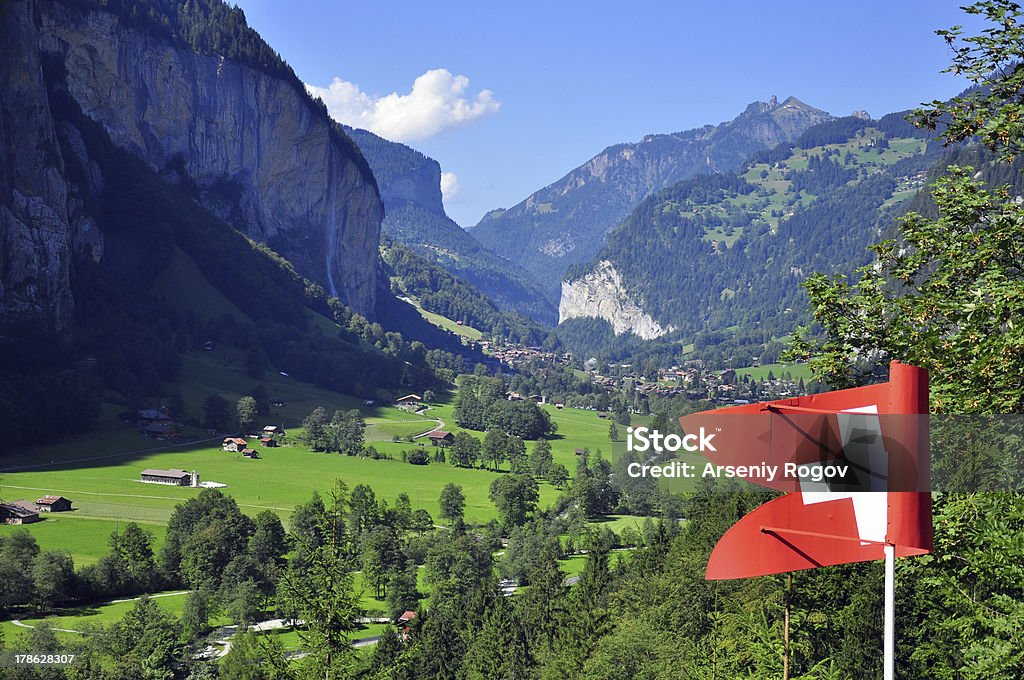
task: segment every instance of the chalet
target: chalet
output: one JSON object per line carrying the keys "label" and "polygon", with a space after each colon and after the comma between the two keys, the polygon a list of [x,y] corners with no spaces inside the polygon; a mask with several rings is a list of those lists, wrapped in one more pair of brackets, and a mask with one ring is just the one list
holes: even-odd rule
{"label": "chalet", "polygon": [[272,448],[278,446],[277,442],[273,438],[267,437],[262,437],[260,440],[260,444],[265,447]]}
{"label": "chalet", "polygon": [[564,407],[564,403],[558,402],[555,403],[555,408],[559,410],[562,410]]}
{"label": "chalet", "polygon": [[398,398],[395,402],[396,406],[403,408],[418,408],[422,403],[422,396],[415,394],[411,394]]}
{"label": "chalet", "polygon": [[240,452],[247,447],[247,443],[245,439],[236,437],[232,438],[225,438],[223,441],[222,447],[224,451],[235,452]]}
{"label": "chalet", "polygon": [[607,412],[601,411],[597,413],[597,417],[602,419],[606,419],[609,417]]}
{"label": "chalet", "polygon": [[198,474],[193,480],[193,475],[186,471],[175,469],[168,470],[158,469],[144,469],[141,474],[141,481],[148,483],[154,483],[183,486],[198,485]]}
{"label": "chalet", "polygon": [[253,449],[249,448],[244,448],[241,452],[243,456],[249,458],[254,459],[258,459],[259,455],[257,451]]}
{"label": "chalet", "polygon": [[268,425],[263,428],[262,432],[263,436],[272,437],[278,435],[284,435],[285,432],[282,427],[273,425]]}
{"label": "chalet", "polygon": [[40,512],[56,512],[71,511],[72,502],[68,499],[62,496],[46,495],[36,500],[35,504]]}
{"label": "chalet", "polygon": [[454,441],[454,436],[451,432],[445,431],[435,431],[437,430],[427,433],[427,437],[433,446],[442,446],[440,447],[450,446]]}
{"label": "chalet", "polygon": [[0,504],[0,519],[4,524],[13,525],[18,525],[32,523],[39,521],[40,517],[35,505],[26,501],[19,500]]}
{"label": "chalet", "polygon": [[530,400],[537,404],[545,404],[546,402],[545,398],[539,394],[529,395]]}
{"label": "chalet", "polygon": [[417,617],[416,611],[406,610],[403,614],[399,616],[396,622],[399,626],[406,626],[413,620]]}

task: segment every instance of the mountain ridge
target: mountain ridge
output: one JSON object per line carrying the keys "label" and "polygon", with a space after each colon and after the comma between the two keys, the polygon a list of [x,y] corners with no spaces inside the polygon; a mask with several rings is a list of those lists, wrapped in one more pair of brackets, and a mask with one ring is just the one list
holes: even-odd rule
{"label": "mountain ridge", "polygon": [[541,285],[550,300],[558,300],[561,278],[571,265],[590,260],[597,252],[607,234],[646,196],[677,181],[703,173],[736,169],[754,151],[770,148],[783,141],[792,141],[804,130],[833,116],[791,97],[780,103],[774,96],[766,102],[753,102],[733,120],[674,133],[645,135],[641,141],[611,145],[557,181],[537,191],[511,208],[491,211],[470,231],[484,246],[509,259],[515,258]]}
{"label": "mountain ridge", "polygon": [[448,217],[444,209],[440,186],[441,168],[437,161],[406,145],[384,139],[368,131],[346,127],[346,131],[359,146],[377,178],[385,210],[382,231],[385,236],[412,249],[416,254],[437,264],[482,292],[502,311],[522,313],[550,327],[557,323],[557,309],[528,278],[527,274],[508,260],[483,247],[476,238]]}
{"label": "mountain ridge", "polygon": [[[886,226],[923,185],[925,174],[938,161],[941,148],[895,113],[876,121],[857,116],[832,119],[805,130],[796,142],[755,153],[737,172],[700,176],[679,182],[647,197],[608,237],[606,243],[590,263],[572,268],[564,280],[560,324],[582,319],[602,318],[616,335],[632,333],[646,340],[670,336],[673,328],[688,342],[699,335],[721,339],[739,329],[761,336],[764,343],[783,337],[798,323],[806,322],[801,280],[811,272],[848,273],[871,258],[867,246],[881,236]],[[607,310],[632,307],[639,322],[631,326]],[[608,269],[618,274],[616,285],[596,285]]]}

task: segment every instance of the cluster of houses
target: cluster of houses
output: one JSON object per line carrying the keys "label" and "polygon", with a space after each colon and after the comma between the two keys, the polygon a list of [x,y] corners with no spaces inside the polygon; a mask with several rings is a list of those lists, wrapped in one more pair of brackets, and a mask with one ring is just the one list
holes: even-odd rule
{"label": "cluster of houses", "polygon": [[[258,451],[250,447],[246,439],[242,437],[226,437],[221,444],[224,451],[240,453],[247,458],[256,459],[260,458]],[[278,446],[278,442],[277,438],[285,435],[285,431],[282,427],[274,425],[269,425],[264,427],[259,436],[259,441],[262,447],[273,448]]]}
{"label": "cluster of houses", "polygon": [[520,364],[538,361],[551,364],[571,365],[572,354],[558,354],[545,351],[538,347],[529,347],[517,345],[500,345],[486,341],[472,342],[471,345],[489,354],[506,366],[513,368]]}
{"label": "cluster of houses", "polygon": [[72,502],[65,497],[57,495],[46,495],[33,502],[21,500],[0,503],[0,522],[11,525],[19,525],[37,522],[41,519],[40,514],[44,512],[63,512],[72,510]]}

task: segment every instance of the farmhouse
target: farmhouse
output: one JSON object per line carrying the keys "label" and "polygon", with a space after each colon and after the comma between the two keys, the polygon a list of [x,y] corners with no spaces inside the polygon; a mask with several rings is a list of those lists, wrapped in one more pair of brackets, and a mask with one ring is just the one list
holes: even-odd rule
{"label": "farmhouse", "polygon": [[72,502],[68,499],[62,496],[46,495],[36,500],[35,504],[40,512],[56,512],[71,511]]}
{"label": "farmhouse", "polygon": [[399,628],[400,634],[403,640],[407,640],[409,635],[410,624],[418,617],[415,611],[407,610],[396,619],[396,626]]}
{"label": "farmhouse", "polygon": [[198,486],[198,474],[193,479],[193,474],[182,470],[174,469],[169,470],[155,469],[144,469],[141,474],[141,481],[148,483],[154,483],[183,486],[193,485]]}
{"label": "farmhouse", "polygon": [[273,425],[269,425],[262,428],[263,436],[270,437],[277,435],[284,435],[285,433],[282,427]]}
{"label": "farmhouse", "polygon": [[451,445],[454,441],[454,436],[451,432],[435,430],[427,434],[427,436],[433,446],[442,446],[442,447]]}
{"label": "farmhouse", "polygon": [[259,455],[257,451],[253,449],[249,448],[244,448],[241,452],[243,456],[254,459],[258,459]]}
{"label": "farmhouse", "polygon": [[32,523],[39,521],[40,517],[35,505],[26,501],[21,500],[0,504],[0,519],[4,524],[17,525]]}
{"label": "farmhouse", "polygon": [[222,447],[224,451],[236,452],[240,452],[247,447],[247,443],[245,439],[235,437],[237,438],[225,438],[223,441]]}
{"label": "farmhouse", "polygon": [[269,437],[262,437],[260,440],[261,445],[270,448],[276,447],[278,444],[273,438]]}
{"label": "farmhouse", "polygon": [[422,396],[415,394],[410,394],[399,398],[395,401],[395,405],[406,410],[417,410],[422,404]]}

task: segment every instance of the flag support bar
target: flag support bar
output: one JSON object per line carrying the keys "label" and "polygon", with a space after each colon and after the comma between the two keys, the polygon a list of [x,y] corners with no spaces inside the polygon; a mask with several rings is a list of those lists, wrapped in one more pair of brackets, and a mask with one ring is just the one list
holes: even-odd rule
{"label": "flag support bar", "polygon": [[885,565],[884,588],[883,669],[883,680],[895,680],[894,663],[895,624],[894,617],[894,580],[895,546],[888,543],[884,545]]}

